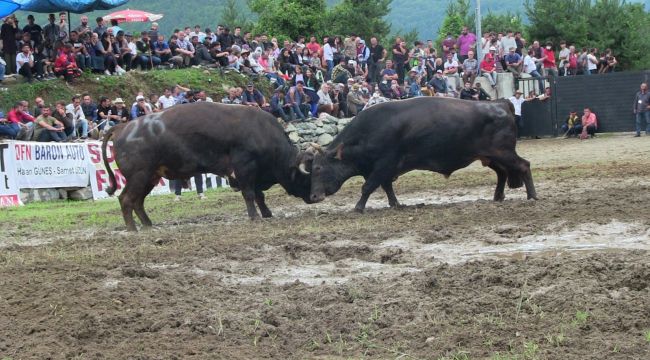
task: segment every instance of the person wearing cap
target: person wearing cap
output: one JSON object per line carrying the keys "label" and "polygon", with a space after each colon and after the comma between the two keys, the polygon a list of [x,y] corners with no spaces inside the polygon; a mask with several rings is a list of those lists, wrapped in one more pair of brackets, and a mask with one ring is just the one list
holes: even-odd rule
{"label": "person wearing cap", "polygon": [[486,54],[483,60],[480,65],[481,75],[488,78],[493,89],[496,87],[497,82],[496,61],[495,62],[496,57],[494,54],[493,46],[490,51],[490,54]]}
{"label": "person wearing cap", "polygon": [[347,106],[351,115],[355,116],[366,106],[367,100],[363,97],[363,93],[360,90],[359,84],[354,84],[351,88],[347,95]]}
{"label": "person wearing cap", "polygon": [[433,89],[436,96],[447,96],[448,87],[446,80],[443,75],[443,70],[437,70],[435,74],[431,80],[427,84],[428,88]]}
{"label": "person wearing cap", "polygon": [[132,119],[138,118],[138,117],[154,113],[151,107],[147,102],[145,97],[140,92],[136,97],[136,102],[132,106],[131,111],[131,115]]}
{"label": "person wearing cap", "polygon": [[112,113],[110,117],[114,123],[125,123],[131,120],[131,116],[130,111],[126,110],[124,99],[117,97],[113,102],[114,105],[112,109]]}
{"label": "person wearing cap", "polygon": [[577,112],[572,110],[569,114],[565,121],[565,122],[562,126],[562,130],[564,133],[564,138],[576,137],[580,134],[582,130],[582,126],[581,119],[577,116]]}
{"label": "person wearing cap", "polygon": [[249,82],[247,85],[242,97],[243,101],[242,100],[242,105],[256,107],[264,110],[269,109],[269,105],[266,101],[265,97],[260,91],[255,88],[253,83]]}
{"label": "person wearing cap", "polygon": [[521,132],[524,126],[522,118],[522,105],[526,100],[522,95],[522,93],[518,88],[515,92],[514,96],[510,97],[509,101],[513,104],[516,124],[519,130],[518,133],[522,133]]}
{"label": "person wearing cap", "polygon": [[409,70],[409,75],[406,80],[406,84],[408,91],[407,90],[408,97],[415,97],[422,96],[421,88],[420,87],[420,83],[422,78],[415,67]]}
{"label": "person wearing cap", "polygon": [[512,72],[515,78],[519,78],[522,71],[523,61],[520,55],[516,53],[516,47],[509,47],[507,56],[505,54],[505,59],[506,67],[508,71]]}

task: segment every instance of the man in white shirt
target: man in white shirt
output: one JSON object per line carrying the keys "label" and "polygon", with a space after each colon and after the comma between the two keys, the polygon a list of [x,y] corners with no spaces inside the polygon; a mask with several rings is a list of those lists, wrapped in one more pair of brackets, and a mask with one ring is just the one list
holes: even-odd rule
{"label": "man in white shirt", "polygon": [[80,134],[81,139],[86,139],[88,134],[88,122],[86,119],[81,106],[81,97],[76,95],[72,97],[72,103],[66,106],[66,113],[72,115],[73,128],[73,132],[76,132],[78,136]]}
{"label": "man in white shirt", "polygon": [[22,51],[16,55],[16,72],[25,77],[29,83],[32,83],[34,78],[33,73],[35,70],[34,58],[31,52],[30,46],[28,44],[24,44],[21,49]]}
{"label": "man in white shirt", "polygon": [[544,91],[544,80],[541,76],[537,70],[536,63],[536,59],[534,56],[534,50],[530,49],[528,53],[524,58],[523,63],[523,71],[528,74],[532,77],[537,78],[539,83],[539,94],[542,94]]}
{"label": "man in white shirt", "polygon": [[513,104],[515,111],[514,110],[516,123],[518,127],[520,134],[522,127],[523,129],[523,123],[521,115],[522,105],[526,100],[522,97],[522,93],[520,90],[516,90],[515,95],[509,98],[509,101]]}
{"label": "man in white shirt", "polygon": [[324,83],[320,88],[317,94],[319,98],[318,105],[318,113],[324,112],[333,116],[338,117],[339,109],[339,104],[334,104],[329,94],[330,90],[330,86],[328,83]]}
{"label": "man in white shirt", "polygon": [[458,92],[460,89],[460,78],[458,70],[459,65],[457,61],[453,58],[453,54],[451,52],[447,54],[447,59],[444,65],[444,69],[443,73],[447,78],[447,85],[450,91],[454,93]]}
{"label": "man in white shirt", "polygon": [[176,104],[176,98],[172,95],[172,91],[169,87],[164,90],[164,95],[159,97],[158,102],[160,109],[166,109]]}

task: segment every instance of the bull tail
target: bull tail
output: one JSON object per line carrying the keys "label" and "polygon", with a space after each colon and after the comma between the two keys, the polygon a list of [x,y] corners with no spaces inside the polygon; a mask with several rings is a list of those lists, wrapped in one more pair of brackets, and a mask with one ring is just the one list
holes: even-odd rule
{"label": "bull tail", "polygon": [[115,192],[117,188],[117,184],[115,176],[113,171],[108,161],[106,151],[108,142],[113,135],[114,131],[115,131],[116,127],[112,127],[105,133],[102,142],[102,154],[104,165],[109,176],[109,185],[106,191],[109,196],[112,196]]}

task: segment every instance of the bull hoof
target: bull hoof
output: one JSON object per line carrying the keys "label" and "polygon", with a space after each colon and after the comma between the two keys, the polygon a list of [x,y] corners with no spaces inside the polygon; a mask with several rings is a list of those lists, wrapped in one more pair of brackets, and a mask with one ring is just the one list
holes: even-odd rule
{"label": "bull hoof", "polygon": [[528,200],[538,200],[538,199],[537,195],[530,195],[526,198],[528,198]]}
{"label": "bull hoof", "polygon": [[365,209],[364,208],[356,207],[355,206],[354,211],[361,214],[364,213]]}
{"label": "bull hoof", "polygon": [[493,200],[496,202],[503,202],[505,199],[505,195],[501,194],[503,195],[495,195]]}
{"label": "bull hoof", "polygon": [[389,207],[395,209],[402,209],[406,208],[406,206],[398,202],[394,203],[389,203]]}
{"label": "bull hoof", "polygon": [[265,213],[263,211],[262,216],[264,218],[269,218],[273,217],[272,213],[271,212]]}

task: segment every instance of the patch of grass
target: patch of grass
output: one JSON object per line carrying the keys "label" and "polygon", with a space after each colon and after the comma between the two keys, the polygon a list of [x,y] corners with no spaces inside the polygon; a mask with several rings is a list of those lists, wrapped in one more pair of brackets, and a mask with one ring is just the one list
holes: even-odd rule
{"label": "patch of grass", "polygon": [[585,311],[577,310],[574,318],[571,323],[574,327],[578,327],[582,326],[586,324],[590,315],[588,311]]}
{"label": "patch of grass", "polygon": [[644,332],[644,338],[646,341],[646,342],[650,343],[650,329],[649,329]]}

